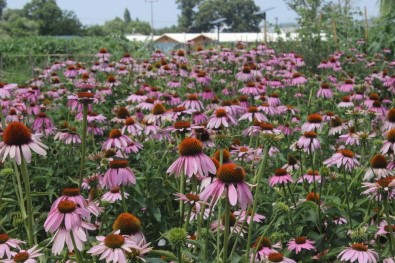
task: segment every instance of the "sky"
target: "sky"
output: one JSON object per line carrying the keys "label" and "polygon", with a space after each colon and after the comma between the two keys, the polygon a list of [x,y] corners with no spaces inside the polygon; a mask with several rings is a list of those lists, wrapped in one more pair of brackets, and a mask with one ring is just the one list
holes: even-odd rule
{"label": "sky", "polygon": [[[152,5],[153,17],[153,24],[154,28],[161,28],[177,24],[177,18],[180,13],[174,0],[56,0],[61,9],[71,10],[75,12],[77,16],[84,25],[93,25],[97,24],[101,25],[106,21],[111,20],[117,16],[123,18],[125,8],[129,9],[132,19],[137,19],[151,23],[151,5],[150,1],[153,1]],[[255,0],[256,5],[263,9],[274,7],[274,9],[267,12],[267,21],[275,24],[275,18],[278,18],[278,24],[282,23],[295,22],[297,17],[296,13],[289,9],[283,0]],[[377,0],[351,0],[353,6],[363,10],[366,5],[368,12],[368,17],[378,16]],[[30,0],[7,0],[7,8],[20,9]]]}

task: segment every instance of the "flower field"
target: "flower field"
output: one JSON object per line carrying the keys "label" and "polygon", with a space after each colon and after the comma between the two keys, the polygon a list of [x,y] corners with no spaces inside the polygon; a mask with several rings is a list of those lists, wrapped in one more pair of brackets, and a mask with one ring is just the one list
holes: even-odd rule
{"label": "flower field", "polygon": [[395,61],[391,61],[389,49],[373,55],[362,53],[363,42],[356,43],[356,47],[343,52],[334,52],[313,69],[296,52],[280,53],[264,44],[250,45],[239,42],[233,48],[218,47],[207,49],[193,46],[167,54],[155,50],[147,60],[134,58],[132,53],[118,58],[105,48],[101,48],[90,63],[71,60],[55,61],[24,83],[0,83],[2,137],[0,143],[1,170],[0,177],[0,262],[150,262],[154,263],[165,262],[357,262],[362,263],[395,262],[395,159]]}

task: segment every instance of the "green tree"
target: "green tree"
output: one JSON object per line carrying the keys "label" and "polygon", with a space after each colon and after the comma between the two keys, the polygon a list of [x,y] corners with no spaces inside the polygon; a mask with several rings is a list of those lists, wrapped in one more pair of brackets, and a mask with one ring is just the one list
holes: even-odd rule
{"label": "green tree", "polygon": [[395,10],[395,1],[393,0],[379,0],[378,3],[379,3],[380,11],[380,15],[383,16],[388,16],[388,15]]}
{"label": "green tree", "polygon": [[188,31],[191,29],[193,22],[195,13],[194,9],[203,1],[201,0],[175,0],[178,5],[178,9],[182,10],[181,11],[181,14],[178,18],[178,27],[179,27],[181,31]]}
{"label": "green tree", "polygon": [[0,22],[0,26],[1,36],[4,37],[4,36],[17,37],[30,36],[37,35],[39,30],[39,24],[34,21],[30,20],[22,15],[22,10],[14,9],[8,9],[4,12],[2,21]]}
{"label": "green tree", "polygon": [[3,10],[6,8],[7,4],[6,0],[0,0],[0,19],[3,13]]}
{"label": "green tree", "polygon": [[57,4],[55,0],[32,0],[31,2],[26,4],[23,8],[23,12],[25,17],[38,23],[39,25],[39,35],[66,35],[79,34],[82,26],[80,22],[76,16],[73,11],[62,11]]}
{"label": "green tree", "polygon": [[124,15],[123,14],[125,23],[127,23],[127,24],[132,20],[131,17],[130,13],[128,9],[129,8],[125,8]]}
{"label": "green tree", "polygon": [[194,20],[193,32],[206,32],[216,27],[209,22],[220,17],[226,18],[225,24],[229,27],[226,31],[231,32],[259,32],[259,24],[262,19],[260,16],[252,15],[259,10],[259,7],[255,5],[254,0],[208,0],[200,4]]}

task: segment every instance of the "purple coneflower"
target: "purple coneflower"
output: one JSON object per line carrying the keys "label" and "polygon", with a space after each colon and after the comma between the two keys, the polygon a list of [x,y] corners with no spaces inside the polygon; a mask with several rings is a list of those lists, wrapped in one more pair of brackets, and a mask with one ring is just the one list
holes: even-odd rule
{"label": "purple coneflower", "polygon": [[331,88],[328,83],[324,82],[325,83],[322,83],[318,91],[317,92],[317,97],[321,97],[327,99],[331,99],[333,97],[333,93]]}
{"label": "purple coneflower", "polygon": [[390,130],[386,133],[386,140],[385,140],[383,145],[380,151],[383,154],[387,154],[393,152],[395,152],[395,128]]}
{"label": "purple coneflower", "polygon": [[274,176],[270,177],[269,180],[269,184],[272,188],[273,187],[279,184],[283,184],[292,183],[294,182],[291,176],[285,169],[280,168],[275,170]]}
{"label": "purple coneflower", "polygon": [[307,79],[301,74],[297,72],[294,72],[292,76],[291,85],[296,86],[302,85],[306,83],[307,81]]}
{"label": "purple coneflower", "polygon": [[63,200],[58,202],[57,206],[51,209],[46,220],[44,224],[45,231],[47,232],[49,231],[53,233],[60,228],[63,227],[68,231],[75,229],[81,226],[82,222],[82,217],[85,217],[89,215],[88,210],[80,207],[74,201],[70,200]]}
{"label": "purple coneflower", "polygon": [[115,187],[136,184],[136,178],[133,172],[128,166],[128,160],[112,160],[109,165],[109,168],[104,175],[102,182],[102,186],[110,189]]}
{"label": "purple coneflower", "polygon": [[120,231],[117,231],[105,237],[103,236],[97,236],[96,238],[100,243],[92,247],[87,253],[94,255],[94,256],[101,255],[100,259],[106,259],[106,262],[112,262],[116,263],[118,262],[123,263],[127,263],[127,257],[126,253],[132,253],[131,247],[135,246],[135,242],[128,236],[124,235],[119,235]]}
{"label": "purple coneflower", "polygon": [[345,80],[343,84],[339,85],[338,88],[339,91],[348,93],[353,91],[354,87],[354,81],[350,79],[346,79],[348,80]]}
{"label": "purple coneflower", "polygon": [[369,247],[361,243],[354,243],[349,247],[345,248],[337,257],[338,259],[339,257],[341,261],[348,262],[369,263],[374,263],[378,262],[379,257],[377,253],[373,250],[368,248]]}
{"label": "purple coneflower", "polygon": [[304,132],[303,136],[297,141],[297,146],[305,152],[309,154],[310,154],[310,151],[314,152],[316,150],[320,149],[320,142],[317,138],[317,133],[313,131],[307,131],[309,132]]}
{"label": "purple coneflower", "polygon": [[270,252],[266,258],[266,259],[268,262],[285,263],[295,263],[297,262],[289,258],[285,257],[284,256],[284,255],[278,252],[272,252],[271,254]]}
{"label": "purple coneflower", "polygon": [[209,173],[214,174],[216,173],[216,168],[212,160],[208,156],[203,153],[203,146],[202,142],[197,139],[193,138],[186,138],[179,144],[178,148],[180,156],[172,165],[168,168],[167,173],[172,174],[179,176],[183,173],[188,177],[197,176],[197,175],[207,177]]}
{"label": "purple coneflower", "polygon": [[55,130],[56,128],[54,124],[50,118],[48,117],[47,117],[46,113],[42,112],[40,112],[36,117],[33,123],[32,128],[34,132],[39,133],[43,133],[47,136],[55,133]]}
{"label": "purple coneflower", "polygon": [[289,252],[290,251],[295,251],[296,254],[300,253],[303,250],[315,250],[314,244],[315,242],[310,240],[305,237],[297,237],[293,239],[292,239],[287,243]]}
{"label": "purple coneflower", "polygon": [[335,165],[336,165],[338,169],[339,167],[344,166],[345,170],[351,172],[355,167],[359,165],[359,163],[357,159],[356,160],[357,155],[353,154],[355,153],[350,150],[344,149],[337,152],[330,158],[324,161],[323,164],[324,164],[328,167]]}
{"label": "purple coneflower", "polygon": [[27,163],[30,163],[32,155],[31,150],[35,152],[40,155],[46,156],[46,152],[47,146],[41,143],[40,139],[41,135],[37,134],[32,134],[29,129],[23,123],[19,122],[13,122],[8,124],[6,128],[3,133],[3,141],[0,142],[0,154],[3,158],[3,163],[7,157],[15,160],[18,165],[20,165],[22,161],[22,157]]}
{"label": "purple coneflower", "polygon": [[103,143],[102,148],[104,150],[108,150],[111,148],[115,148],[120,149],[124,148],[128,146],[128,142],[129,143],[133,141],[128,137],[124,135],[123,136],[121,131],[117,129],[113,129],[109,134],[109,138]]}
{"label": "purple coneflower", "polygon": [[11,238],[10,237],[7,233],[3,233],[1,234],[0,235],[0,259],[2,259],[6,256],[9,260],[11,258],[12,254],[11,249],[20,249],[20,245],[25,243],[26,242],[17,239]]}
{"label": "purple coneflower", "polygon": [[323,119],[321,115],[319,114],[312,114],[307,117],[307,122],[303,124],[301,128],[302,132],[314,131],[318,131],[322,129],[323,127],[323,122],[322,124]]}
{"label": "purple coneflower", "polygon": [[237,124],[237,120],[230,114],[228,114],[226,110],[224,108],[220,108],[214,111],[216,112],[210,117],[209,116],[208,122],[206,126],[209,129],[217,129],[221,127],[221,126],[225,127],[229,127],[230,123],[231,125],[235,125]]}
{"label": "purple coneflower", "polygon": [[8,259],[3,261],[5,263],[14,263],[18,262],[33,263],[37,263],[37,258],[43,255],[43,254],[39,252],[43,249],[39,248],[37,248],[38,245],[35,246],[27,250],[21,250],[17,253],[14,253],[13,257],[12,259]]}
{"label": "purple coneflower", "polygon": [[[239,220],[237,220],[236,216],[232,213],[230,213],[229,218],[229,224],[231,233],[242,236],[244,232],[245,234],[245,229],[243,223],[243,221]],[[225,215],[223,215],[220,220],[214,220],[210,225],[210,229],[214,232],[220,231],[224,231],[225,229]]]}
{"label": "purple coneflower", "polygon": [[317,183],[321,182],[321,176],[317,170],[307,170],[309,171],[297,180],[297,183],[301,183],[305,181],[309,183],[309,184],[313,184],[314,181],[319,182]]}
{"label": "purple coneflower", "polygon": [[255,119],[260,122],[267,122],[268,120],[264,114],[260,113],[258,108],[259,107],[251,106],[247,108],[247,112],[240,117],[239,120],[239,121],[247,119],[250,121],[252,121]]}
{"label": "purple coneflower", "polygon": [[336,116],[335,118],[331,119],[329,133],[328,131],[328,135],[333,135],[340,134],[343,130],[347,128],[347,125],[343,123],[342,119],[341,118]]}
{"label": "purple coneflower", "polygon": [[387,160],[384,155],[380,154],[375,154],[370,161],[371,168],[368,168],[363,178],[364,181],[368,181],[375,177],[375,179],[377,179],[384,178],[388,176],[392,176],[394,173],[394,171],[387,168],[388,163]]}
{"label": "purple coneflower", "polygon": [[[117,201],[118,201],[122,200],[122,196],[119,187],[112,187],[111,189],[102,196],[102,200],[106,201],[110,203],[114,203]],[[129,194],[125,192],[124,192],[123,196],[126,200],[128,198]]]}
{"label": "purple coneflower", "polygon": [[200,198],[205,201],[211,198],[211,204],[215,205],[221,196],[226,192],[230,205],[234,206],[238,203],[241,208],[244,209],[250,204],[252,204],[253,198],[249,186],[245,181],[245,172],[243,168],[233,163],[224,163],[218,170],[216,174],[217,178],[214,182],[205,188],[200,194]]}
{"label": "purple coneflower", "polygon": [[391,108],[387,113],[387,116],[382,128],[383,131],[387,131],[393,129],[395,129],[395,108]]}
{"label": "purple coneflower", "polygon": [[250,67],[248,66],[244,66],[241,72],[235,73],[237,74],[235,76],[237,80],[244,82],[250,82],[255,80],[255,76],[251,71]]}
{"label": "purple coneflower", "polygon": [[183,106],[188,109],[194,109],[198,111],[204,111],[204,107],[202,102],[200,101],[199,100],[197,94],[190,94],[188,97],[188,99],[180,104],[179,106]]}

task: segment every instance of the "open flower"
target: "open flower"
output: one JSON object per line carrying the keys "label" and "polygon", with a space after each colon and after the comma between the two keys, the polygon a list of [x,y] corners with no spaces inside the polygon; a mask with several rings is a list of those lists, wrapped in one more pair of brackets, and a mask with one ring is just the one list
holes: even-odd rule
{"label": "open flower", "polygon": [[127,262],[126,257],[126,253],[132,253],[131,247],[135,246],[135,244],[130,237],[123,235],[118,234],[121,231],[116,231],[116,232],[105,237],[103,236],[97,236],[96,238],[100,243],[94,246],[87,252],[95,256],[100,255],[100,260],[104,259],[108,262],[112,262],[116,263],[118,262],[123,263]]}
{"label": "open flower", "polygon": [[387,164],[387,160],[384,155],[379,154],[375,154],[377,155],[373,156],[370,162],[371,168],[368,168],[363,178],[364,182],[365,181],[371,180],[374,176],[377,179],[384,178],[388,176],[392,176],[395,172],[392,170],[387,168],[388,162]]}
{"label": "open flower", "polygon": [[38,261],[35,259],[43,255],[42,253],[38,253],[41,251],[41,248],[37,248],[37,245],[27,250],[21,250],[17,253],[14,254],[12,259],[5,260],[2,262],[7,263],[23,262],[28,263],[35,263]]}
{"label": "open flower", "polygon": [[216,168],[212,160],[208,156],[203,153],[203,146],[202,142],[195,138],[186,138],[178,146],[180,157],[168,168],[167,173],[172,174],[179,176],[183,173],[187,176],[190,177],[198,175],[206,177],[210,173],[215,175]]}
{"label": "open flower", "polygon": [[82,217],[85,217],[89,215],[88,210],[78,207],[74,201],[68,200],[61,200],[55,208],[51,209],[46,220],[44,224],[45,231],[47,232],[49,231],[53,233],[61,227],[64,226],[66,230],[70,230],[74,228],[80,227],[82,222]]}
{"label": "open flower", "polygon": [[322,129],[323,127],[323,122],[322,124],[323,119],[321,115],[319,114],[312,114],[307,117],[307,123],[304,123],[302,126],[302,132],[314,131],[318,131]]}
{"label": "open flower", "polygon": [[129,143],[133,141],[128,137],[124,135],[123,136],[121,131],[117,129],[112,129],[109,135],[109,138],[103,143],[102,148],[104,150],[108,150],[111,148],[116,148],[120,149],[124,148],[128,146],[128,142]]}
{"label": "open flower", "polygon": [[128,160],[112,160],[109,165],[109,168],[104,175],[102,182],[102,185],[111,189],[111,188],[133,184],[136,184],[136,178],[133,172],[128,166]]}
{"label": "open flower", "polygon": [[350,150],[344,149],[337,152],[330,158],[324,161],[323,164],[327,165],[329,167],[335,165],[336,165],[338,169],[339,167],[344,166],[347,171],[352,171],[355,167],[359,165],[358,159],[354,158],[357,156]]}
{"label": "open flower", "polygon": [[215,205],[221,196],[225,193],[227,194],[229,202],[233,207],[238,203],[241,208],[244,209],[250,204],[252,204],[253,198],[249,186],[245,181],[245,172],[243,168],[233,163],[226,163],[219,168],[217,172],[217,179],[203,190],[200,194],[200,198],[205,201],[211,198],[211,204]]}
{"label": "open flower", "polygon": [[280,168],[275,170],[275,175],[269,178],[269,184],[272,188],[273,187],[278,184],[283,184],[292,183],[294,182],[290,174],[284,169]]}
{"label": "open flower", "polygon": [[395,152],[395,128],[394,128],[390,130],[386,133],[386,139],[388,140],[385,140],[383,145],[380,151],[382,154],[386,154],[390,152]]}
{"label": "open flower", "polygon": [[290,240],[287,245],[288,245],[288,250],[293,251],[295,251],[296,254],[300,253],[303,250],[315,250],[315,247],[312,245],[316,242],[310,240],[305,237],[297,237],[295,238]]}
{"label": "open flower", "polygon": [[10,238],[10,237],[7,233],[4,233],[0,234],[0,259],[3,259],[5,255],[8,259],[10,259],[12,254],[11,249],[20,249],[20,244],[24,244],[26,242],[16,239]]}
{"label": "open flower", "polygon": [[20,165],[22,161],[22,157],[29,164],[32,156],[31,151],[32,150],[38,154],[45,156],[46,152],[47,146],[40,142],[41,134],[32,134],[30,130],[23,123],[19,122],[11,122],[6,128],[3,134],[3,141],[0,142],[0,154],[3,158],[3,162],[9,155],[10,158],[15,160],[18,165]]}
{"label": "open flower", "polygon": [[365,245],[361,243],[355,243],[343,250],[338,256],[339,257],[341,261],[348,262],[369,263],[375,263],[377,262],[379,257],[378,256],[377,252],[373,251],[372,249],[368,249],[368,246]]}
{"label": "open flower", "polygon": [[220,108],[215,111],[215,113],[208,119],[207,128],[210,129],[217,129],[221,127],[221,126],[225,127],[229,127],[230,123],[231,125],[235,125],[237,124],[237,120],[223,108]]}

